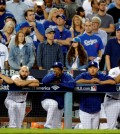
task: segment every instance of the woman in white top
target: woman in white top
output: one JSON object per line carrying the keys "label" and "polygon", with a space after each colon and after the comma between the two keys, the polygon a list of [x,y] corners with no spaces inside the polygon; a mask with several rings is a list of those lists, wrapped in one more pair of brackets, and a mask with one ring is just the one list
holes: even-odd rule
{"label": "woman in white top", "polygon": [[80,43],[80,39],[78,37],[74,37],[76,38],[73,38],[71,42],[71,46],[67,53],[66,60],[66,66],[68,70],[85,69],[87,64],[88,59],[86,51],[85,52],[84,48]]}

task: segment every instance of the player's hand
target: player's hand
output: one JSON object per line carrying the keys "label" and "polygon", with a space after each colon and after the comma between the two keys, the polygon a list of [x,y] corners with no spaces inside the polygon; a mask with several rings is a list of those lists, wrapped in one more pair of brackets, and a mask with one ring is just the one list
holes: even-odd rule
{"label": "player's hand", "polygon": [[97,78],[93,78],[92,80],[93,84],[100,84],[100,80]]}

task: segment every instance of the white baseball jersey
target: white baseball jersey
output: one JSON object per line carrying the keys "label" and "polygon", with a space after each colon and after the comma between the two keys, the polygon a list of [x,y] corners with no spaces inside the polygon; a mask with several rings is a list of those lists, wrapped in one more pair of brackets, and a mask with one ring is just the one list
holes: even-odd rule
{"label": "white baseball jersey", "polygon": [[4,62],[7,61],[8,61],[8,50],[6,46],[4,44],[0,43],[0,65],[1,69],[4,69]]}
{"label": "white baseball jersey", "polygon": [[[25,102],[26,101],[27,93],[28,92],[19,92],[17,91],[13,92],[15,91],[10,91],[10,93],[9,91],[6,99],[8,99],[12,100],[16,102],[23,102],[24,101]],[[21,75],[13,75],[11,79],[13,80],[17,79],[15,78],[21,79],[20,76]],[[34,80],[36,79],[32,76],[28,76],[26,80]]]}
{"label": "white baseball jersey", "polygon": [[[114,67],[116,68],[112,68],[109,72],[109,76],[111,76],[113,78],[117,77],[120,73],[120,68],[118,67]],[[108,95],[114,97],[112,98],[120,99],[120,93],[110,93],[108,94],[107,92]]]}

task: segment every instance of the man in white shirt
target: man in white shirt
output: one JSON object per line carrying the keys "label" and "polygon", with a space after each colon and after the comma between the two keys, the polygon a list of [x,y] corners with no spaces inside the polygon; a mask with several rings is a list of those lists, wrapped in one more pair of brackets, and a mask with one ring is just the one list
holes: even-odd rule
{"label": "man in white shirt", "polygon": [[[9,128],[21,128],[22,123],[25,115],[26,101],[27,96],[27,92],[19,92],[15,91],[17,92],[10,91],[12,92],[8,92],[7,98],[5,100],[5,105],[8,110],[9,120]],[[20,70],[18,75],[13,75],[11,79],[12,79],[16,86],[21,87],[27,86],[30,87],[34,87],[39,86],[39,81],[33,77],[31,76],[29,76],[29,68],[26,66],[22,66]]]}

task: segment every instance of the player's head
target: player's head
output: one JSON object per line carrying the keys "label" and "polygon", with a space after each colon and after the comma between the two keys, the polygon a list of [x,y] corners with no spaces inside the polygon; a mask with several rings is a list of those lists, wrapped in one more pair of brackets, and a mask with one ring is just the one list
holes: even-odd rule
{"label": "player's head", "polygon": [[91,61],[88,63],[88,73],[89,71],[90,75],[95,76],[97,73],[99,69],[99,66],[97,62]]}
{"label": "player's head", "polygon": [[57,77],[61,76],[63,72],[63,64],[60,62],[55,62],[52,66],[53,70],[55,73]]}
{"label": "player's head", "polygon": [[22,66],[19,72],[20,76],[20,77],[22,80],[26,80],[29,74],[29,67],[27,66]]}

